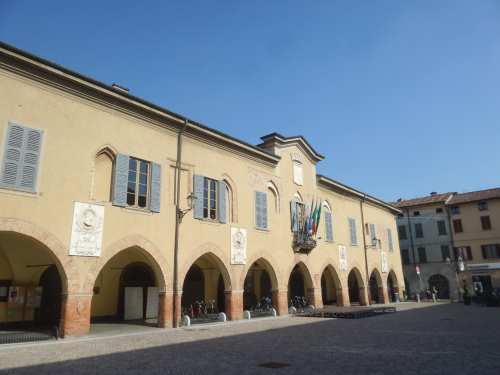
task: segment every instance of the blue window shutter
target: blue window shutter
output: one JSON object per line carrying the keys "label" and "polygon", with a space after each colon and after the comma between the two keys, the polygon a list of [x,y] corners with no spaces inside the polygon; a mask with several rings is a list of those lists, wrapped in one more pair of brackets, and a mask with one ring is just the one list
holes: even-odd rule
{"label": "blue window shutter", "polygon": [[388,228],[387,231],[388,241],[389,251],[393,251],[394,250],[392,236],[392,232],[390,228]]}
{"label": "blue window shutter", "polygon": [[151,173],[151,190],[150,207],[150,211],[159,213],[161,204],[161,165],[153,162],[151,165],[152,166]]}
{"label": "blue window shutter", "polygon": [[260,194],[262,194],[262,199],[261,197],[262,203],[261,209],[262,211],[262,227],[263,229],[267,229],[268,227],[268,223],[267,200],[267,193],[264,193],[264,192]]}
{"label": "blue window shutter", "polygon": [[219,222],[222,223],[226,223],[227,221],[226,198],[226,185],[224,181],[218,181],[218,208]]}
{"label": "blue window shutter", "polygon": [[256,227],[260,229],[267,229],[267,193],[255,191],[255,205],[256,223]]}
{"label": "blue window shutter", "polygon": [[349,218],[350,235],[351,245],[357,245],[357,239],[356,228],[356,224],[355,219],[351,218]]}
{"label": "blue window shutter", "polygon": [[198,175],[194,175],[194,194],[196,197],[194,205],[194,218],[199,219],[203,219],[203,211],[204,189],[204,176]]}
{"label": "blue window shutter", "polygon": [[371,240],[372,246],[376,246],[377,244],[376,233],[375,224],[370,224],[370,230]]}
{"label": "blue window shutter", "polygon": [[7,136],[2,164],[0,185],[24,191],[35,192],[38,173],[43,131],[24,127],[13,123],[9,123],[7,132]]}
{"label": "blue window shutter", "polygon": [[127,206],[127,186],[128,180],[129,160],[130,156],[122,154],[117,154],[115,161],[114,177],[113,186],[113,205],[123,207]]}
{"label": "blue window shutter", "polygon": [[297,205],[296,201],[292,200],[290,203],[291,221],[291,229],[294,233],[298,232],[298,222],[297,209]]}
{"label": "blue window shutter", "polygon": [[326,240],[329,241],[333,241],[332,219],[332,216],[330,212],[325,211],[325,218]]}

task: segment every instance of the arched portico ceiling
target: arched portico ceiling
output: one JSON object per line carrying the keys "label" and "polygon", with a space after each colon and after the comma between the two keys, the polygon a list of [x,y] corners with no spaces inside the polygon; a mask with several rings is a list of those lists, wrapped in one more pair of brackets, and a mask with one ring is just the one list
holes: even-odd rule
{"label": "arched portico ceiling", "polygon": [[182,286],[184,282],[186,276],[190,268],[194,265],[207,264],[217,269],[221,274],[224,281],[224,286],[226,291],[232,290],[232,284],[230,275],[223,261],[215,254],[211,252],[207,252],[195,259],[183,272],[182,277],[179,278],[179,285]]}
{"label": "arched portico ceiling", "polygon": [[380,274],[380,273],[377,268],[374,268],[370,274],[370,278],[375,277],[377,282],[378,286],[382,286],[382,278]]}
{"label": "arched portico ceiling", "polygon": [[43,272],[45,266],[55,265],[61,279],[63,293],[67,293],[69,287],[68,276],[71,272],[70,265],[64,263],[61,257],[65,254],[66,249],[62,244],[55,236],[43,229],[31,223],[19,220],[8,218],[0,218],[0,251],[8,261],[14,277],[28,267],[40,268],[37,274]]}
{"label": "arched portico ceiling", "polygon": [[266,271],[270,277],[272,290],[274,291],[279,289],[278,278],[274,268],[268,260],[262,257],[261,257],[248,264],[247,268],[245,270],[242,275],[242,280],[240,281],[240,285],[244,286],[244,281],[248,274],[251,269],[256,265],[260,267]]}
{"label": "arched portico ceiling", "polygon": [[308,268],[303,261],[298,261],[292,268],[289,274],[288,280],[295,271],[300,271],[304,279],[305,287],[309,288],[313,288],[314,287],[314,283],[310,272]]}
{"label": "arched portico ceiling", "polygon": [[360,287],[364,287],[364,283],[361,272],[359,270],[357,267],[353,267],[350,271],[348,275],[348,279],[351,275],[351,274],[355,277]]}
{"label": "arched portico ceiling", "polygon": [[328,264],[323,268],[322,275],[324,274],[328,274],[333,280],[335,285],[335,288],[341,289],[342,287],[342,283],[338,274],[334,267],[330,264]]}

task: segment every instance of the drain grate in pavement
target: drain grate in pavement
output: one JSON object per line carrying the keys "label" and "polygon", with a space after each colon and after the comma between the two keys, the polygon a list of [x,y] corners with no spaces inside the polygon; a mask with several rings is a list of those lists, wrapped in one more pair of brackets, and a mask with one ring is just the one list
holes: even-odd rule
{"label": "drain grate in pavement", "polygon": [[257,366],[260,367],[273,369],[276,369],[288,367],[291,365],[287,363],[277,362],[265,362],[267,363],[262,363]]}

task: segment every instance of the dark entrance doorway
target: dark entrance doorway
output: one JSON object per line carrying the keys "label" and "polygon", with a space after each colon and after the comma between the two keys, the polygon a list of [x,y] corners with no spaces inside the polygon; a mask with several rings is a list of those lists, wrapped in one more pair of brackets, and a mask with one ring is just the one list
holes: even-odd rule
{"label": "dark entrance doorway", "polygon": [[350,303],[353,304],[359,304],[360,302],[359,289],[359,285],[357,277],[354,270],[349,273],[348,280],[348,286]]}
{"label": "dark entrance doorway", "polygon": [[61,305],[62,285],[60,276],[56,266],[51,264],[42,274],[39,281],[39,285],[42,289],[40,307],[35,312],[35,322],[37,325],[54,327],[59,325],[61,314]]}
{"label": "dark entrance doorway", "polygon": [[194,305],[198,301],[203,301],[205,293],[205,287],[204,276],[202,270],[197,265],[193,265],[189,270],[187,274],[185,279],[184,284],[181,302],[181,306],[189,306]]}
{"label": "dark entrance doorway", "polygon": [[[139,311],[139,316],[136,316],[137,320],[146,320],[148,295],[148,288],[156,286],[154,274],[150,266],[145,263],[138,262],[127,265],[122,272],[120,278],[118,309],[118,317],[121,321],[126,319],[126,293],[128,293],[127,289],[131,290],[133,287],[138,293],[134,296],[138,299],[137,303],[142,304],[142,315]],[[142,293],[140,290],[142,287]]]}
{"label": "dark entrance doorway", "polygon": [[255,262],[246,275],[244,283],[244,292],[243,296],[244,310],[255,310],[257,306],[262,305],[265,299],[272,300],[272,290],[271,281],[268,271]]}
{"label": "dark entrance doorway", "polygon": [[373,272],[370,277],[369,284],[370,288],[370,292],[371,302],[376,303],[376,304],[380,303],[379,287],[377,277],[374,272]]}
{"label": "dark entrance doorway", "polygon": [[288,288],[289,292],[289,299],[293,299],[295,297],[305,297],[305,289],[304,278],[302,273],[298,265],[294,267],[294,268],[290,276]]}
{"label": "dark entrance doorway", "polygon": [[429,287],[432,293],[434,287],[438,288],[437,289],[437,298],[440,299],[449,299],[450,297],[449,284],[448,279],[444,276],[439,274],[435,274],[430,277],[428,281]]}

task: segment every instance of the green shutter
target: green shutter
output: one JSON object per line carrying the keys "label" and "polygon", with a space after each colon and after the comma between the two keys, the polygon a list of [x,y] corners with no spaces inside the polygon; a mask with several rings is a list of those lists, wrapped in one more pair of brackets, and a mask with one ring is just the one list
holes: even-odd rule
{"label": "green shutter", "polygon": [[333,236],[332,219],[332,215],[330,212],[326,211],[325,212],[325,226],[326,240],[329,241],[333,241]]}
{"label": "green shutter", "polygon": [[356,222],[354,218],[350,218],[348,219],[349,221],[350,237],[351,245],[357,245],[357,239],[356,226]]}
{"label": "green shutter", "polygon": [[393,251],[394,249],[393,245],[392,232],[390,228],[387,228],[387,232],[388,240],[389,251]]}
{"label": "green shutter", "polygon": [[267,220],[267,194],[264,192],[255,191],[255,203],[256,227],[260,229],[267,229],[268,225]]}

